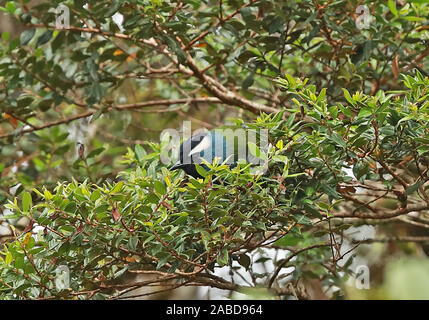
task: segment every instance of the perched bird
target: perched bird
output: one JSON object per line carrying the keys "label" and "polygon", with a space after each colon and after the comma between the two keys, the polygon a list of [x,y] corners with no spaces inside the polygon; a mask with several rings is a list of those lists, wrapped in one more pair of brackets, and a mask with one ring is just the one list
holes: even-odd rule
{"label": "perched bird", "polygon": [[233,161],[231,157],[233,153],[232,149],[228,147],[227,142],[224,136],[214,131],[210,131],[193,135],[182,143],[179,150],[179,161],[173,165],[170,170],[182,169],[188,174],[195,178],[202,178],[200,174],[197,171],[195,164],[202,164],[203,159],[210,163],[217,157],[222,163],[229,158]]}
{"label": "perched bird", "polygon": [[[200,164],[204,169],[208,169],[203,163],[203,159],[211,164],[215,158],[219,159],[220,163],[224,163],[234,168],[240,160],[256,165],[261,163],[260,159],[250,154],[247,145],[249,141],[256,143],[258,139],[260,145],[262,141],[261,138],[255,134],[249,134],[249,131],[242,128],[234,129],[218,129],[193,135],[182,143],[179,150],[179,161],[173,165],[170,170],[182,169],[189,175],[195,178],[202,178],[196,168],[195,164]],[[264,145],[268,146],[268,139]]]}
{"label": "perched bird", "polygon": [[85,157],[85,148],[84,144],[80,143],[82,142],[77,142],[77,150],[79,159],[84,159]]}

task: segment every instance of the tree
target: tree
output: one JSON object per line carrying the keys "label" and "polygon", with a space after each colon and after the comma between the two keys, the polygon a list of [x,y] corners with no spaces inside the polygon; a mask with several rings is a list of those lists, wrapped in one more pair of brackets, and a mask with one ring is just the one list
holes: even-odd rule
{"label": "tree", "polygon": [[[353,226],[376,225],[378,236],[365,242],[412,243],[402,251],[418,253],[427,236],[415,236],[427,228],[428,201],[427,186],[428,117],[427,36],[428,4],[422,1],[397,2],[341,1],[246,1],[110,1],[50,1],[33,6],[26,2],[1,1],[2,9],[28,28],[15,39],[3,31],[0,49],[0,97],[3,120],[0,124],[1,154],[0,200],[11,215],[3,226],[12,232],[0,253],[0,298],[68,298],[92,299],[119,298],[141,287],[161,284],[166,291],[183,286],[205,286],[254,294],[261,288],[265,296],[306,298],[353,297],[345,282],[357,271],[352,268],[353,253],[363,246],[348,231]],[[207,164],[209,172],[200,171],[205,179],[194,179],[169,170],[159,158],[168,146],[167,134],[156,144],[161,129],[177,126],[184,118],[211,129],[225,123],[231,116],[233,125],[251,130],[269,130],[269,149],[251,148],[266,160],[269,168],[265,174],[255,174],[244,163],[233,169],[218,163]],[[213,273],[221,266],[230,266],[232,274],[248,273],[252,282],[241,285]],[[57,282],[56,269],[65,265],[70,272],[70,288],[63,288]],[[127,274],[152,275],[146,280],[125,284],[117,280]],[[383,297],[396,297],[384,285],[374,267],[376,284],[385,290]],[[25,230],[15,229],[13,219],[27,219]],[[257,264],[272,262],[275,268],[260,272]],[[60,12],[69,12],[69,27],[60,19]],[[385,250],[401,251],[400,245]]]}

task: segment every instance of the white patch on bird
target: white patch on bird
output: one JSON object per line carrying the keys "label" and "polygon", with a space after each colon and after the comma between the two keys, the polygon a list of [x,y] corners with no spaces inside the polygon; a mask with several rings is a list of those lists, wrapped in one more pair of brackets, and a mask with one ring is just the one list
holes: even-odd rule
{"label": "white patch on bird", "polygon": [[193,155],[194,154],[199,153],[204,150],[208,149],[211,145],[211,137],[210,135],[206,135],[195,148],[190,151],[188,155],[189,157]]}

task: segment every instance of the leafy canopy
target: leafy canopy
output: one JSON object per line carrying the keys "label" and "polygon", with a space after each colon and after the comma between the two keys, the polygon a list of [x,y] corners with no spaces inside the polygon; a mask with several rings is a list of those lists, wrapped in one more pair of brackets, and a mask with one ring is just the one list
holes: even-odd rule
{"label": "leafy canopy", "polygon": [[[378,238],[372,241],[413,241],[397,251],[418,254],[422,238],[397,238],[417,225],[427,227],[428,197],[428,62],[427,1],[274,1],[266,0],[194,1],[1,1],[0,10],[24,29],[21,33],[3,31],[0,46],[0,179],[1,229],[10,231],[0,251],[0,299],[98,298],[120,298],[143,286],[163,285],[168,290],[191,284],[243,292],[263,286],[265,296],[313,298],[301,284],[316,279],[331,298],[350,297],[346,280],[356,275],[351,252],[355,245],[350,226],[377,225]],[[231,169],[218,163],[209,164],[210,169],[200,181],[166,169],[159,159],[168,142],[158,139],[163,128],[177,128],[184,119],[209,128],[222,126],[231,118],[237,127],[269,130],[268,171],[263,175],[253,175],[246,165]],[[250,283],[240,285],[213,273],[220,267],[230,267],[232,273],[248,272]],[[70,288],[59,286],[57,269],[64,265],[70,270]],[[58,25],[58,5],[68,7],[70,26],[65,29]],[[122,281],[131,274],[149,276],[136,284]],[[357,21],[369,17],[364,28]],[[273,268],[260,270],[262,264]]]}

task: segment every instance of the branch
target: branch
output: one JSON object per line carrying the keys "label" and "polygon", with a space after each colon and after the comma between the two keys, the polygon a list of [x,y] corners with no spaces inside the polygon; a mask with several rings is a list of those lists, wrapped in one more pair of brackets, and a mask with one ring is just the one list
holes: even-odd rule
{"label": "branch", "polygon": [[387,219],[394,218],[401,215],[405,215],[411,212],[415,212],[429,210],[429,205],[426,204],[422,205],[416,205],[391,211],[387,211],[381,212],[382,211],[370,212],[351,213],[347,212],[338,212],[334,213],[334,218],[350,218],[373,219]]}
{"label": "branch", "polygon": [[381,243],[392,242],[417,242],[424,243],[429,242],[429,237],[421,236],[422,237],[412,236],[406,236],[402,237],[398,237],[380,238],[371,239],[359,240],[353,240],[352,243],[368,243],[366,244],[372,243],[383,242]]}
{"label": "branch", "polygon": [[[65,30],[79,32],[93,33],[108,37],[113,37],[132,41],[135,43],[140,43],[148,46],[163,54],[175,64],[178,66],[179,71],[185,74],[193,75],[199,79],[204,87],[212,94],[224,103],[230,105],[236,106],[247,110],[258,115],[260,112],[275,113],[279,110],[274,108],[251,101],[234,93],[226,88],[220,83],[211,77],[205,74],[198,66],[187,50],[187,46],[182,43],[180,39],[176,38],[181,44],[187,56],[186,65],[189,69],[179,63],[172,53],[163,46],[159,45],[154,38],[148,39],[136,39],[128,35],[119,33],[111,33],[95,28],[71,27]],[[42,27],[52,29],[57,29],[56,26],[45,25],[41,24],[29,24],[34,27]],[[257,1],[251,1],[251,4]]]}
{"label": "branch", "polygon": [[187,58],[186,65],[192,70],[194,74],[201,82],[204,87],[212,94],[218,98],[223,102],[230,105],[234,105],[247,110],[253,113],[258,114],[261,112],[272,113],[278,112],[278,109],[274,108],[251,101],[241,96],[240,96],[229,90],[220,83],[211,77],[205,74],[202,70],[198,68],[197,64],[188,52],[186,52]]}
{"label": "branch", "polygon": [[[219,26],[221,24],[229,20],[239,13],[240,13],[242,9],[255,3],[259,1],[260,0],[250,0],[250,2],[248,3],[243,4],[242,6],[226,17],[222,19],[222,12],[220,9],[221,17],[218,22],[210,26],[214,28],[215,28]],[[185,48],[185,49],[189,49],[190,48],[197,42],[205,37],[209,34],[209,33],[208,29],[199,35],[188,43]],[[220,0],[220,7],[222,3]],[[222,7],[219,8],[222,9]]]}
{"label": "branch", "polygon": [[324,243],[326,244],[317,244],[306,247],[299,250],[295,251],[289,256],[278,266],[270,279],[268,283],[268,288],[271,288],[274,282],[282,268],[294,257],[303,252],[316,248],[331,246],[331,244]]}
{"label": "branch", "polygon": [[[157,100],[141,102],[139,103],[118,105],[109,107],[104,110],[103,113],[107,113],[113,110],[129,110],[142,108],[156,106],[167,106],[175,104],[202,103],[223,103],[219,99],[212,97],[199,97],[197,98],[187,98],[167,100]],[[71,117],[50,122],[40,126],[34,126],[29,128],[23,129],[18,134],[21,135],[28,133],[63,124],[67,124],[73,121],[80,119],[89,117],[93,115],[96,111],[88,111],[72,117]],[[15,136],[18,132],[13,132],[0,135],[0,139]]]}

